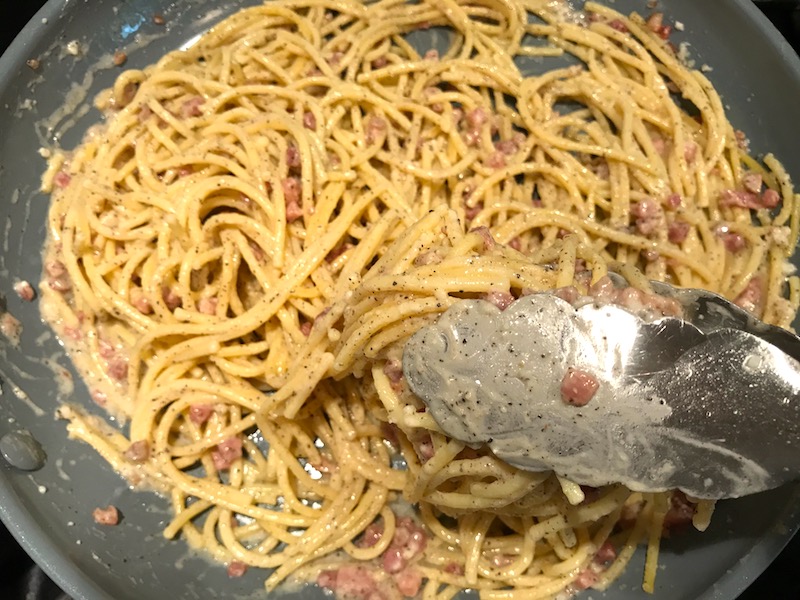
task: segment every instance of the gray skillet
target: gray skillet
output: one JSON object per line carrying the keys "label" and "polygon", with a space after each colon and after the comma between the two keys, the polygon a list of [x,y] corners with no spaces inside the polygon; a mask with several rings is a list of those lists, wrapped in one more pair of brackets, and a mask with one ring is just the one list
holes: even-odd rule
{"label": "gray skillet", "polygon": [[[89,448],[66,438],[63,424],[52,417],[56,404],[65,398],[91,406],[86,389],[77,381],[72,392],[58,389],[47,360],[70,368],[58,343],[39,320],[36,304],[22,304],[11,290],[16,279],[38,280],[47,200],[36,191],[44,162],[36,155],[39,147],[56,141],[69,149],[77,143],[83,131],[100,117],[85,101],[112,82],[117,72],[109,58],[117,48],[127,51],[129,67],[143,67],[252,0],[49,0],[0,60],[0,291],[10,311],[23,321],[24,331],[19,349],[0,341],[0,436],[24,428],[40,441],[48,458],[40,471],[24,472],[0,463],[0,517],[33,558],[73,597],[91,600],[121,600],[173,598],[263,598],[262,576],[253,569],[243,579],[229,580],[224,569],[188,552],[182,541],[166,542],[159,533],[168,518],[167,502],[149,493],[133,493]],[[686,31],[676,33],[676,41],[688,41],[698,62],[714,66],[709,76],[722,93],[733,122],[748,133],[755,153],[771,150],[782,159],[796,180],[800,180],[800,121],[795,117],[800,93],[800,63],[793,51],[748,0],[662,0],[661,5],[670,18],[683,22]],[[711,528],[704,535],[689,533],[666,542],[653,599],[734,599],[771,562],[798,527],[798,486],[788,486],[762,494],[720,504]],[[641,599],[641,555],[605,597],[615,600]],[[125,516],[120,526],[101,530],[92,523],[91,508],[110,503],[117,505]],[[616,9],[646,11],[646,0],[615,0]],[[323,596],[311,587],[286,597],[309,599]],[[82,51],[79,59],[66,52],[66,43],[79,39]],[[43,65],[35,72],[25,65],[27,59],[38,57]],[[167,26],[152,24],[154,13],[163,13]],[[66,103],[64,118],[49,118]],[[586,597],[604,597],[592,591]]]}

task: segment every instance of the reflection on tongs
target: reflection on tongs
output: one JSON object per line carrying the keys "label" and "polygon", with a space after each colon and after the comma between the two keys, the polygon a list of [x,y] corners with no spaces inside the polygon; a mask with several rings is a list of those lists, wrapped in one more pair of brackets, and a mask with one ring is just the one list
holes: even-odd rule
{"label": "reflection on tongs", "polygon": [[[568,301],[548,292],[521,297],[503,311],[483,300],[464,300],[454,305],[434,324],[418,331],[407,343],[402,360],[411,390],[422,399],[444,433],[477,447],[486,443],[499,458],[524,470],[551,470],[576,483],[593,486],[621,483],[636,491],[679,489],[696,498],[715,499],[747,495],[778,486],[800,475],[800,338],[785,330],[763,323],[729,301],[713,293],[652,282],[655,294],[676,301],[683,314],[649,319],[615,304]],[[628,286],[621,276],[612,277],[616,287]]]}

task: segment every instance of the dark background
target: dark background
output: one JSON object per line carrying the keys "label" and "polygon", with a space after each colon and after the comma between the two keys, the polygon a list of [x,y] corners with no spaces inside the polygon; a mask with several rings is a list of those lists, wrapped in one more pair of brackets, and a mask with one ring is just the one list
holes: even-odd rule
{"label": "dark background", "polygon": [[[8,532],[0,525],[0,581],[0,600],[70,600],[42,572],[19,547]],[[800,536],[796,536],[770,568],[749,587],[739,600],[776,599],[800,599]],[[796,50],[800,51],[800,0],[762,0],[754,2],[774,23]],[[0,52],[4,51],[19,31],[43,4],[45,0],[0,0]],[[798,98],[798,110],[800,113],[800,98]]]}

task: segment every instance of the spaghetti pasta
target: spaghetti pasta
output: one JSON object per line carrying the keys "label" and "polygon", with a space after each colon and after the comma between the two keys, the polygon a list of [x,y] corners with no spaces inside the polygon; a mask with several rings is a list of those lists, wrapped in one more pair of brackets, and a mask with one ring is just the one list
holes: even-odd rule
{"label": "spaghetti pasta", "polygon": [[[661,19],[630,18],[592,2],[581,13],[564,12],[562,3],[531,0],[378,0],[278,0],[234,14],[184,51],[172,52],[148,69],[125,71],[97,102],[109,119],[71,153],[55,154],[42,183],[51,194],[42,311],[64,340],[97,403],[129,424],[124,434],[78,407],[62,407],[71,435],[88,443],[132,483],[152,486],[170,498],[174,515],[164,535],[179,536],[240,573],[245,566],[268,569],[267,590],[288,579],[316,581],[338,592],[446,599],[469,587],[488,599],[545,598],[591,586],[603,590],[622,572],[640,542],[649,545],[644,588],[652,590],[661,531],[678,517],[692,518],[695,504],[679,494],[637,494],[617,485],[589,491],[548,473],[525,473],[443,434],[401,379],[404,340],[463,297],[503,303],[529,291],[574,286],[585,292],[613,267],[642,289],[650,279],[719,291],[773,324],[789,327],[799,302],[797,277],[787,277],[788,258],[797,242],[800,207],[789,178],[772,155],[760,162],[749,156],[710,81],[681,63],[667,41]],[[694,518],[699,529],[708,525],[714,505],[704,502]],[[523,67],[532,55],[545,70],[532,75]],[[421,53],[419,39],[448,41]]]}

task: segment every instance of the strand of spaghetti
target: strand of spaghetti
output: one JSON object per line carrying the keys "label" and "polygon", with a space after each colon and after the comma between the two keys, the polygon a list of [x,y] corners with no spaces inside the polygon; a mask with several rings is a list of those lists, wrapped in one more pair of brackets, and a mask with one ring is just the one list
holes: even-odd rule
{"label": "strand of spaghetti", "polygon": [[464,571],[464,576],[469,586],[476,585],[479,579],[478,574],[478,563],[481,557],[480,547],[487,534],[489,527],[494,519],[494,515],[483,513],[474,513],[463,518],[460,524],[465,531],[469,531],[470,535],[464,537],[465,543],[463,548],[466,556]]}
{"label": "strand of spaghetti", "polygon": [[[186,508],[182,500],[176,500],[176,496],[182,496],[181,492],[175,488],[170,491],[173,498],[173,507],[177,507],[172,519],[162,532],[163,536],[168,539],[172,539],[188,524],[196,517],[208,510],[213,504],[209,501],[197,501]],[[201,546],[197,542],[196,547]]]}
{"label": "strand of spaghetti", "polygon": [[[767,166],[777,179],[781,194],[784,201],[780,211],[773,219],[773,223],[778,226],[789,223],[792,231],[792,237],[789,243],[789,248],[795,248],[797,243],[800,229],[797,224],[800,223],[800,205],[796,200],[796,194],[793,189],[790,177],[784,168],[772,154],[767,154],[764,158],[764,164]],[[789,202],[788,199],[795,199],[795,202]]]}
{"label": "strand of spaghetti", "polygon": [[431,478],[434,473],[439,472],[460,453],[464,449],[465,445],[457,440],[450,440],[445,447],[438,450],[431,459],[427,461],[417,475],[414,487],[410,494],[411,501],[416,501],[420,499],[424,496]]}
{"label": "strand of spaghetti", "polygon": [[[359,244],[358,248],[341,273],[339,282],[341,286],[336,295],[341,296],[353,289],[358,281],[357,274],[375,254],[377,248],[385,238],[389,229],[396,224],[396,214],[390,210],[372,229],[366,238]],[[341,315],[341,309],[333,308],[312,332],[304,351],[297,358],[297,364],[317,364],[316,360],[311,359],[312,354],[326,335],[327,326]],[[285,393],[280,390],[271,397],[271,402],[263,403],[260,410],[265,413],[272,411],[274,407],[289,398],[288,389]],[[287,418],[292,418],[296,414],[304,400],[302,394],[293,391],[295,399],[292,404],[284,408],[284,413]],[[308,373],[304,372],[302,376],[304,380]],[[316,381],[313,376],[310,381]],[[323,373],[321,368],[318,373]]]}
{"label": "strand of spaghetti", "polygon": [[[263,552],[263,542],[257,551],[251,550],[239,542],[238,538],[231,525],[227,524],[230,520],[230,511],[221,510],[217,520],[216,527],[210,527],[215,524],[207,521],[207,529],[204,533],[204,545],[216,546],[217,536],[221,542],[220,546],[225,549],[224,554],[229,555],[230,559],[240,560],[254,566],[267,569],[279,567],[284,559],[281,553],[273,553]],[[269,540],[267,548],[273,547],[278,541],[277,537],[274,541]]]}
{"label": "strand of spaghetti", "polygon": [[653,593],[658,562],[659,548],[661,535],[660,533],[663,528],[664,518],[668,510],[667,499],[662,495],[653,495],[651,502],[653,503],[652,520],[649,527],[649,536],[646,557],[644,577],[644,581],[642,587],[645,592],[649,593]]}
{"label": "strand of spaghetti", "polygon": [[392,388],[391,383],[385,372],[385,365],[377,365],[372,368],[372,375],[374,383],[382,405],[385,409],[387,413],[387,422],[394,424],[399,424],[406,427],[421,427],[431,430],[436,430],[437,426],[430,415],[426,413],[422,413],[421,419],[424,419],[424,423],[417,419],[413,426],[410,422],[411,416],[406,414],[404,409],[405,405]]}
{"label": "strand of spaghetti", "polygon": [[[343,485],[342,491],[338,498],[331,504],[331,508],[310,527],[293,548],[294,552],[270,575],[265,584],[266,590],[271,590],[301,565],[310,561],[317,556],[326,554],[341,547],[345,540],[351,539],[371,521],[384,503],[386,494],[379,486],[371,485],[361,492],[364,482],[355,476],[351,485]],[[335,532],[338,537],[334,540],[326,539]],[[347,515],[343,520],[339,515]],[[366,520],[364,513],[370,515]]]}
{"label": "strand of spaghetti", "polygon": [[93,417],[83,414],[73,407],[62,407],[58,414],[62,418],[68,419],[67,431],[70,436],[83,441],[93,447],[113,469],[134,481],[144,479],[157,490],[164,492],[169,488],[169,484],[165,479],[163,475],[149,465],[132,465],[124,458],[123,453],[127,448],[127,439],[118,432],[112,429],[104,423],[98,421],[92,422]]}
{"label": "strand of spaghetti", "polygon": [[611,582],[620,575],[630,561],[640,541],[644,536],[646,532],[648,523],[651,522],[653,509],[652,503],[645,503],[644,507],[637,518],[636,523],[628,535],[623,548],[617,554],[617,558],[604,572],[600,574],[598,580],[593,587],[601,592],[607,589]]}
{"label": "strand of spaghetti", "polygon": [[[510,220],[510,224],[513,220],[517,235],[526,229],[540,227],[548,218],[548,222],[564,226],[568,229],[575,231],[585,230],[599,237],[604,237],[616,242],[642,250],[649,249],[655,250],[666,257],[674,259],[688,266],[706,281],[714,281],[714,277],[707,267],[684,252],[668,245],[659,245],[651,240],[615,230],[609,227],[593,222],[581,222],[573,217],[553,211],[546,215],[540,214],[541,210],[534,213],[528,213]],[[512,238],[516,235],[505,234]]]}
{"label": "strand of spaghetti", "polygon": [[274,412],[284,403],[282,414],[288,418],[292,418],[306,401],[318,383],[333,366],[336,358],[332,354],[321,349],[308,355],[308,362],[303,363],[295,373],[291,375],[280,389],[274,393],[268,402],[263,403],[259,410],[263,412],[267,411]]}
{"label": "strand of spaghetti", "polygon": [[308,519],[259,507],[253,505],[253,498],[249,493],[231,488],[221,483],[215,483],[207,479],[189,476],[175,467],[167,459],[157,459],[158,464],[165,476],[173,482],[175,486],[183,490],[185,494],[208,500],[221,507],[227,508],[238,513],[264,522],[280,524],[290,527],[307,527],[309,523]]}
{"label": "strand of spaghetti", "polygon": [[[431,489],[439,488],[450,478],[456,479],[462,477],[473,475],[473,482],[469,484],[469,494],[488,500],[503,500],[507,503],[520,499],[532,489],[536,487],[549,477],[549,473],[530,473],[512,469],[498,460],[485,457],[480,459],[456,461],[439,470],[427,483],[427,487]],[[485,483],[482,479],[486,476],[493,476],[497,479],[491,483]]]}
{"label": "strand of spaghetti", "polygon": [[710,524],[716,502],[707,500],[699,500],[695,514],[692,519],[693,525],[698,531],[705,531]]}
{"label": "strand of spaghetti", "polygon": [[363,346],[363,342],[389,323],[399,321],[411,315],[428,312],[440,312],[441,304],[434,298],[420,298],[422,299],[411,300],[377,309],[369,315],[368,320],[358,321],[353,327],[353,332],[345,336],[346,341],[337,354],[331,369],[333,374],[343,372]]}
{"label": "strand of spaghetti", "polygon": [[396,518],[394,512],[386,506],[380,511],[380,517],[383,523],[383,533],[374,545],[370,547],[359,547],[348,541],[343,548],[348,555],[357,560],[365,561],[373,559],[382,555],[389,546],[393,538],[393,533],[396,527]]}
{"label": "strand of spaghetti", "polygon": [[[196,394],[200,397],[204,396],[242,405],[250,411],[254,411],[260,406],[261,394],[256,390],[244,385],[220,385],[197,379],[168,377],[166,381],[162,384],[143,389],[135,410],[132,414],[130,428],[130,436],[135,439],[148,439],[148,433],[153,431],[153,424],[161,410],[169,404],[181,402],[180,398],[183,393]],[[169,434],[168,429],[163,431],[165,440]]]}
{"label": "strand of spaghetti", "polygon": [[[266,322],[289,296],[293,286],[300,284],[334,247],[336,242],[343,234],[348,224],[364,209],[367,202],[362,198],[347,211],[344,211],[331,225],[328,232],[317,242],[313,242],[294,263],[283,279],[283,284],[281,288],[266,296],[245,315],[216,324],[199,326],[191,325],[164,327],[142,338],[138,345],[142,349],[157,339],[173,335],[204,335],[190,339],[187,343],[193,347],[204,342],[210,347],[226,339],[233,339]],[[181,348],[167,353],[148,366],[148,371],[143,380],[143,385],[165,366],[185,349]],[[128,382],[132,388],[136,388],[137,361],[132,360],[130,370],[134,378]]]}
{"label": "strand of spaghetti", "polygon": [[365,449],[358,445],[353,445],[350,454],[350,458],[353,462],[354,468],[366,478],[390,490],[402,491],[406,484],[406,474],[392,468],[388,456],[381,460],[373,454],[368,453]]}

